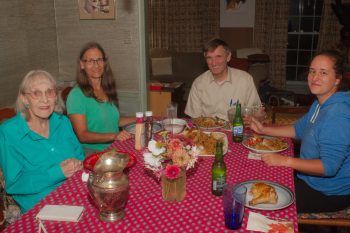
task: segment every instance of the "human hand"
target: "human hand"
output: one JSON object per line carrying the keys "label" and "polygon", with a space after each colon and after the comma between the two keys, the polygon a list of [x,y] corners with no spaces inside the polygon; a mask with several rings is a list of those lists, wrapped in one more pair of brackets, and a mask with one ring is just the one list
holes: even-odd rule
{"label": "human hand", "polygon": [[269,166],[286,166],[288,158],[287,156],[283,156],[279,154],[275,153],[265,153],[261,155],[261,157],[262,161]]}
{"label": "human hand", "polygon": [[264,128],[263,124],[254,117],[252,117],[251,116],[249,125],[251,129],[255,132],[259,134],[264,134]]}
{"label": "human hand", "polygon": [[263,106],[259,107],[258,108],[254,114],[254,116],[258,121],[262,122],[267,118],[267,114],[265,110],[265,107]]}
{"label": "human hand", "polygon": [[124,141],[130,139],[132,136],[130,133],[124,130],[120,132],[116,134],[116,135],[115,139],[120,141]]}
{"label": "human hand", "polygon": [[60,166],[66,178],[68,178],[72,176],[75,172],[81,170],[83,168],[83,164],[82,161],[78,160],[74,158],[70,158],[65,160],[60,163]]}

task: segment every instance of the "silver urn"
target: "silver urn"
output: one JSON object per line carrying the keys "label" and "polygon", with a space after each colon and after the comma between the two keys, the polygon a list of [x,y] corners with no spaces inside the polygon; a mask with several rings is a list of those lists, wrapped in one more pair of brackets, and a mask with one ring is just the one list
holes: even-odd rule
{"label": "silver urn", "polygon": [[123,171],[128,163],[129,155],[112,150],[101,155],[94,166],[93,172],[90,175],[87,184],[89,194],[95,205],[99,211],[99,217],[102,221],[111,222],[121,220],[125,215],[125,207],[127,202],[129,190],[129,183],[128,176]]}

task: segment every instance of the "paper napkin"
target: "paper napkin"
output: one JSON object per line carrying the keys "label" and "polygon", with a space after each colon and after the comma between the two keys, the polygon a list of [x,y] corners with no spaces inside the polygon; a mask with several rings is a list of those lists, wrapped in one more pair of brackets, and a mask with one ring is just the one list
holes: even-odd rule
{"label": "paper napkin", "polygon": [[45,205],[36,216],[39,220],[44,220],[61,221],[65,221],[78,222],[80,219],[84,210],[84,206],[79,206],[59,205]]}
{"label": "paper napkin", "polygon": [[250,151],[248,155],[248,159],[261,160],[261,154],[252,152]]}
{"label": "paper napkin", "polygon": [[269,233],[293,233],[294,229],[293,222],[285,220],[277,219],[272,219],[263,215],[253,212],[249,212],[249,215],[246,229],[249,230],[253,231],[257,231]]}

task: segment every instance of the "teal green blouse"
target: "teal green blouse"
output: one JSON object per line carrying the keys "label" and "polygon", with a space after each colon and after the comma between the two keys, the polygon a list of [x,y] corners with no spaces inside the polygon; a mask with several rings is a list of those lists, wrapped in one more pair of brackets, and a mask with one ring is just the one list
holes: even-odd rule
{"label": "teal green blouse", "polygon": [[[80,114],[86,116],[87,127],[88,131],[98,133],[115,133],[119,132],[119,123],[120,117],[119,112],[117,108],[114,104],[107,102],[97,102],[94,98],[85,96],[79,87],[74,87],[71,91],[68,96],[66,105],[68,114]],[[107,143],[84,143],[83,147],[99,151],[103,151],[111,142]]]}
{"label": "teal green blouse", "polygon": [[84,159],[84,154],[83,149],[74,132],[71,123],[67,117],[59,114],[53,113],[49,119],[50,123],[49,137],[45,138],[31,130],[22,116],[19,114],[0,125],[0,164],[2,169],[6,184],[5,188],[7,193],[13,196],[14,200],[20,205],[22,212],[26,212],[44,197],[56,188],[66,179],[60,167],[60,163],[69,158]]}

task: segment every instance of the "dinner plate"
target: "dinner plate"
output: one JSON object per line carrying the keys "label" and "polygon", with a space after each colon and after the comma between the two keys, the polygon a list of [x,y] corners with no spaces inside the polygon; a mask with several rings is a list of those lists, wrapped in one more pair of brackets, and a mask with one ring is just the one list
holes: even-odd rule
{"label": "dinner plate", "polygon": [[[203,130],[208,130],[212,131],[213,130],[217,130],[223,128],[227,126],[228,122],[224,120],[219,118],[207,117],[200,117],[192,119],[192,123],[200,129]],[[219,125],[217,125],[210,127],[205,127],[197,123],[194,123],[193,121],[194,119],[198,119],[201,118],[204,120],[213,120],[219,123],[217,124]]]}
{"label": "dinner plate", "polygon": [[[132,134],[135,134],[135,125],[136,123],[132,122],[134,123],[130,123],[124,126],[123,129],[124,130]],[[163,129],[161,124],[158,122],[153,122],[153,128],[152,126],[153,132],[153,133],[157,133],[159,132]]]}
{"label": "dinner plate", "polygon": [[[263,210],[277,210],[285,208],[292,204],[294,201],[294,195],[292,191],[288,188],[282,185],[275,182],[268,181],[262,180],[250,180],[245,182],[239,183],[247,187],[247,193],[245,206],[252,209]],[[263,182],[274,187],[278,196],[278,200],[276,204],[258,204],[253,206],[249,205],[249,201],[252,199],[252,195],[250,194],[250,190],[252,185],[258,182]]]}
{"label": "dinner plate", "polygon": [[[281,152],[288,149],[289,147],[288,143],[287,142],[287,147],[282,149],[276,150],[264,150],[256,149],[252,147],[246,143],[253,137],[249,137],[247,138],[242,142],[243,146],[252,151],[258,153],[265,153],[272,152],[274,153]],[[272,139],[275,137],[265,136],[260,136],[261,138]],[[280,140],[284,141],[281,139],[280,139]]]}
{"label": "dinner plate", "polygon": [[[105,153],[106,152],[98,152],[93,154],[92,154],[85,158],[83,162],[84,168],[89,169],[87,170],[93,171],[94,166],[97,161],[101,155]],[[124,168],[129,168],[133,166],[136,162],[136,156],[130,153],[118,150],[118,152],[129,155],[129,160],[127,166]]]}

